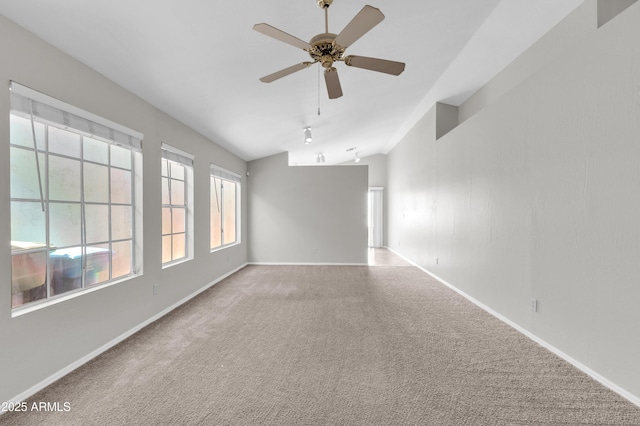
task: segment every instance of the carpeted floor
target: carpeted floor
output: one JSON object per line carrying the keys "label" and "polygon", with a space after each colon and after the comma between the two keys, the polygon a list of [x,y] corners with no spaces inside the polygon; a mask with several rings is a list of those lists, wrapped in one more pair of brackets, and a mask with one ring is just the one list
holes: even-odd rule
{"label": "carpeted floor", "polygon": [[240,425],[640,425],[640,409],[418,270],[396,259],[373,263],[395,266],[248,266],[28,400],[70,402],[70,412],[13,414],[0,416],[0,425],[175,425],[179,424]]}

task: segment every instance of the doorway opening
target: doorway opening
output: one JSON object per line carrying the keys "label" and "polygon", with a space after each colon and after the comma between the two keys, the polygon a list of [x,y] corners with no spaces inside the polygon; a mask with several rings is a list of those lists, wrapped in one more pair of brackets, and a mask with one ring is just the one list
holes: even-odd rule
{"label": "doorway opening", "polygon": [[368,193],[368,247],[373,248],[378,248],[383,247],[383,187],[370,187]]}

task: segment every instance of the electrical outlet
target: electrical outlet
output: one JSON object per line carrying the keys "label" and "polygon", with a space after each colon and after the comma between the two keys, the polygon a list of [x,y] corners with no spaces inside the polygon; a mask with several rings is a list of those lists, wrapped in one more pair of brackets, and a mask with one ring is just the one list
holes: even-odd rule
{"label": "electrical outlet", "polygon": [[538,303],[537,299],[531,299],[531,309],[533,312],[537,312],[538,310]]}
{"label": "electrical outlet", "polygon": [[159,289],[159,285],[156,283],[154,284],[153,285],[153,294],[154,296],[158,294]]}

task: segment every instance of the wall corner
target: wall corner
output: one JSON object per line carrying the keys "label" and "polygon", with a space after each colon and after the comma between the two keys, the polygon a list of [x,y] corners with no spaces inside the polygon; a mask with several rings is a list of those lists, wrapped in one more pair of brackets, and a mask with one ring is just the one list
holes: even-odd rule
{"label": "wall corner", "polygon": [[459,114],[458,107],[451,105],[438,102],[436,105],[436,140],[440,138],[449,132],[453,129],[458,126],[459,122]]}

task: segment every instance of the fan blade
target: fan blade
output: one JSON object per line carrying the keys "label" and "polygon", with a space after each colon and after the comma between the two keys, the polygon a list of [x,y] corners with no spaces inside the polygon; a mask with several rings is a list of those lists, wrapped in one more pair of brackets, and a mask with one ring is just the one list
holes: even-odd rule
{"label": "fan blade", "polygon": [[311,45],[308,43],[300,39],[278,29],[265,23],[261,23],[253,26],[254,30],[263,34],[271,37],[283,42],[299,48],[305,50],[311,49]]}
{"label": "fan blade", "polygon": [[281,70],[269,75],[260,78],[260,82],[269,83],[293,73],[309,67],[314,62],[303,62],[298,64],[297,64]]}
{"label": "fan blade", "polygon": [[335,99],[340,97],[343,95],[338,75],[337,70],[333,67],[326,69],[324,75],[329,97],[329,99]]}
{"label": "fan blade", "polygon": [[336,44],[342,47],[347,48],[383,20],[384,16],[380,10],[366,4],[363,8],[341,32],[335,39]]}
{"label": "fan blade", "polygon": [[344,61],[346,65],[365,69],[389,74],[397,76],[403,72],[405,68],[405,64],[401,62],[397,62],[388,60],[374,58],[350,55],[350,56],[345,57]]}

